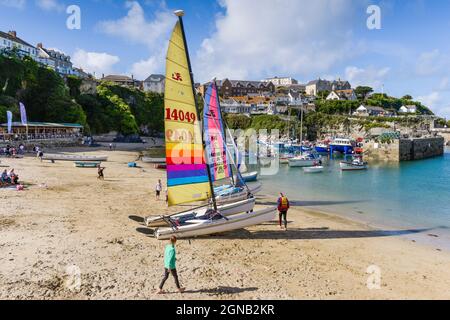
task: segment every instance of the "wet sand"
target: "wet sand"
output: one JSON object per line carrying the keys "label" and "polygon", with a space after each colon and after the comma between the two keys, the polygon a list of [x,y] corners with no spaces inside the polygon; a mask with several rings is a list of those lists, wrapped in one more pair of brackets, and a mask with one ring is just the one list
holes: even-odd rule
{"label": "wet sand", "polygon": [[[13,166],[27,186],[26,191],[0,190],[0,299],[308,299],[450,299],[450,253],[414,241],[415,235],[420,236],[421,230],[374,230],[363,224],[333,215],[306,210],[300,207],[292,208],[289,213],[289,232],[281,231],[275,222],[214,236],[179,241],[177,246],[179,278],[188,291],[183,294],[177,294],[171,277],[166,284],[167,295],[156,295],[156,289],[163,274],[163,252],[165,243],[152,238],[140,219],[146,215],[176,212],[177,208],[168,209],[163,201],[156,201],[153,192],[157,179],[165,179],[165,172],[153,169],[152,165],[138,162],[139,168],[128,168],[126,163],[136,160],[138,154],[128,148],[118,148],[123,151],[109,151],[94,149],[71,150],[85,153],[109,155],[109,161],[104,164],[106,181],[97,181],[96,169],[76,169],[71,162],[41,163],[36,158],[14,159],[1,159],[1,165]],[[367,282],[370,276],[366,270],[371,266],[370,270],[380,270],[381,282],[379,289],[368,289]],[[273,204],[274,198],[260,194],[258,203]]]}

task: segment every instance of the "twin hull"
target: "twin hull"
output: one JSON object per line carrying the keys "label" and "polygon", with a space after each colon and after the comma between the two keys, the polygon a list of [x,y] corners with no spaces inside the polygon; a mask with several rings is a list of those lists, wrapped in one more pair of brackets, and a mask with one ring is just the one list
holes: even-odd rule
{"label": "twin hull", "polygon": [[[255,205],[255,198],[251,198],[249,199],[221,206],[218,207],[218,210],[222,216],[228,216],[244,212],[248,212],[252,211]],[[207,205],[202,207],[197,208],[187,211],[176,214],[170,216],[171,219],[180,219],[182,220],[191,217],[200,217],[206,215],[207,211],[211,209],[211,206]],[[167,226],[168,224],[165,220],[166,216],[158,216],[154,217],[150,217],[146,218],[146,225],[149,227],[156,227]]]}
{"label": "twin hull", "polygon": [[187,224],[178,228],[160,228],[155,231],[155,237],[159,240],[164,240],[168,239],[172,236],[176,236],[178,238],[189,238],[206,235],[225,232],[240,229],[251,226],[274,220],[277,212],[277,208],[270,208],[255,212],[237,214],[229,217],[226,219],[222,218],[218,220],[190,220],[186,222]]}

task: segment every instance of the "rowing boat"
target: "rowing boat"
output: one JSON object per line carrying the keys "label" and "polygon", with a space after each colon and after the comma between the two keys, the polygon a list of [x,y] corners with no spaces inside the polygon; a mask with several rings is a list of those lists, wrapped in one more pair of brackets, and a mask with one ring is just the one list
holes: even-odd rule
{"label": "rowing boat", "polygon": [[104,162],[108,160],[108,156],[102,156],[81,155],[51,154],[44,154],[44,155],[41,160],[60,161],[71,161],[86,162],[93,161]]}

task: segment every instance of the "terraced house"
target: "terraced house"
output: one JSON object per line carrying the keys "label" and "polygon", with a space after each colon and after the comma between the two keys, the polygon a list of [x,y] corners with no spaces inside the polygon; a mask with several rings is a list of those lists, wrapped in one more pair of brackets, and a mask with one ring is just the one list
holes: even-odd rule
{"label": "terraced house", "polygon": [[[256,81],[234,80],[225,79],[223,80],[217,80],[216,83],[220,96],[224,98],[228,98],[233,96],[260,95],[273,95],[275,92],[275,86],[272,82]],[[199,89],[200,93],[203,95],[210,83],[204,83]]]}

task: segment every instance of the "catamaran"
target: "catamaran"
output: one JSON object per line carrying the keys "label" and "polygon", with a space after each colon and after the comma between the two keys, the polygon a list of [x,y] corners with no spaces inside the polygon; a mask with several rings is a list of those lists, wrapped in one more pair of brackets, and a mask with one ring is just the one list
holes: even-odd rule
{"label": "catamaran", "polygon": [[[170,227],[157,228],[154,232],[154,236],[158,239],[167,239],[174,235],[180,238],[197,236],[233,230],[269,221],[275,218],[276,208],[271,208],[256,212],[250,210],[246,211],[243,204],[238,210],[244,210],[236,214],[228,216],[223,215],[218,205],[214,189],[213,182],[230,177],[232,173],[228,161],[225,146],[223,130],[217,125],[221,122],[219,116],[220,112],[216,87],[213,82],[207,92],[205,100],[209,108],[209,118],[205,126],[206,138],[203,137],[196,104],[192,73],[182,19],[184,12],[180,10],[175,12],[178,17],[169,45],[166,62],[165,105],[166,156],[167,168],[168,202],[170,206],[207,200],[211,201],[212,207],[204,211],[191,215],[194,211],[180,213],[185,218],[163,217]],[[250,202],[255,199],[245,199]]]}

